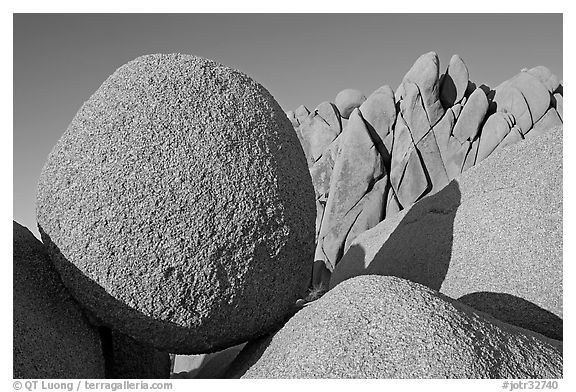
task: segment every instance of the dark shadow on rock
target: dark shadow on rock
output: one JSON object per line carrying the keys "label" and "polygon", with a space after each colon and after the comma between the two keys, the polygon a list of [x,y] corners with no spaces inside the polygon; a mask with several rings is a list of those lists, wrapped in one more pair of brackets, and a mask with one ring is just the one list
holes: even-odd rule
{"label": "dark shadow on rock", "polygon": [[467,305],[479,311],[486,313],[503,322],[536,332],[553,339],[563,341],[563,320],[554,314],[540,307],[533,303],[519,297],[510,294],[490,292],[474,292],[458,298],[458,301]]}
{"label": "dark shadow on rock", "polygon": [[128,336],[104,326],[98,328],[101,337],[105,362],[105,373],[107,379],[166,379],[170,378],[171,361],[168,353],[157,350],[150,346],[137,341]]}
{"label": "dark shadow on rock", "polygon": [[441,87],[441,93],[440,97],[441,103],[445,109],[447,109],[454,105],[456,100],[457,92],[455,84],[452,77],[447,73],[443,75],[440,81]]}
{"label": "dark shadow on rock", "polygon": [[436,193],[427,196],[413,205],[393,230],[394,230],[366,267],[364,263],[366,253],[362,246],[357,244],[352,245],[341,261],[344,265],[340,266],[344,280],[359,275],[374,274],[395,276],[425,285],[439,291],[448,271],[452,251],[454,218],[461,201],[461,193],[457,181],[453,180],[446,186]]}

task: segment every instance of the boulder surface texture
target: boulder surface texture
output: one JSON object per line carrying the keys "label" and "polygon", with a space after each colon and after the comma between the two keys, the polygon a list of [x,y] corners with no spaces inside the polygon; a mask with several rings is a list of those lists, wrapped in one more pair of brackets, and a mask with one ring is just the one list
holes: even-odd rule
{"label": "boulder surface texture", "polygon": [[74,297],[107,326],[158,349],[181,355],[217,351],[263,334],[282,319],[304,293],[311,274],[314,250],[315,196],[307,164],[298,139],[287,116],[267,90],[245,74],[207,59],[181,54],[144,55],[124,65],[111,75],[81,108],[49,156],[39,180],[37,200],[37,219],[43,240],[52,259]]}
{"label": "boulder surface texture", "polygon": [[99,336],[97,330],[89,324],[86,317],[67,291],[50,260],[41,242],[26,228],[13,221],[13,378],[18,379],[105,378],[104,359]]}
{"label": "boulder surface texture", "polygon": [[[505,317],[508,322],[516,318],[522,326],[558,339],[562,339],[562,251],[563,247],[562,214],[562,128],[555,128],[540,136],[500,149],[453,181],[438,193],[423,199],[411,207],[386,220],[357,237],[334,271],[330,284],[331,288],[348,278],[362,274],[393,275],[425,285],[454,298],[465,296],[471,305],[477,304],[483,312],[491,309]],[[500,310],[489,303],[497,300],[500,304]]]}
{"label": "boulder surface texture", "polygon": [[562,343],[529,331],[503,323],[424,286],[395,277],[371,275],[357,277],[344,282],[299,312],[271,337],[249,344],[232,365],[230,374],[246,378],[562,378]]}

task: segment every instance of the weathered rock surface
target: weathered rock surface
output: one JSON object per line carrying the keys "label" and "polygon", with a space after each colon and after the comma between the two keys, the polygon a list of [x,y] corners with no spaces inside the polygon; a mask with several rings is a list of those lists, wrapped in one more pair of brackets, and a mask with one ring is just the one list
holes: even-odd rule
{"label": "weathered rock surface", "polygon": [[41,242],[37,240],[29,230],[13,221],[13,377],[17,379],[104,378],[104,359],[99,336],[97,330],[91,326],[79,307],[65,289]]}
{"label": "weathered rock surface", "polygon": [[212,61],[188,55],[145,55],[119,68],[84,104],[48,158],[39,181],[37,216],[42,238],[53,261],[74,297],[108,326],[156,348],[175,353],[196,353],[216,351],[261,335],[284,318],[307,288],[313,263],[315,205],[314,192],[303,152],[285,113],[266,89],[244,74]]}
{"label": "weathered rock surface", "polygon": [[248,378],[515,378],[562,378],[562,343],[533,332],[506,324],[421,285],[391,276],[362,276],[344,282],[296,314],[274,335],[247,345],[230,368],[229,376]]}
{"label": "weathered rock surface", "polygon": [[302,124],[306,119],[309,115],[310,113],[309,109],[305,106],[301,105],[294,111],[294,115],[299,124]]}
{"label": "weathered rock surface", "polygon": [[411,83],[416,85],[423,102],[423,106],[427,117],[428,122],[432,127],[443,116],[444,112],[440,99],[439,62],[438,55],[434,52],[429,52],[419,57],[404,77],[402,84],[404,93],[396,97],[404,99],[408,93],[406,84]]}
{"label": "weathered rock surface", "polygon": [[496,88],[493,100],[499,112],[510,113],[513,115],[522,133],[525,134],[529,131],[533,124],[532,116],[526,100],[520,90],[506,82],[497,88]]}
{"label": "weathered rock surface", "polygon": [[561,118],[555,108],[550,108],[534,125],[528,134],[524,135],[526,139],[537,137],[551,129],[558,127],[562,127],[563,123]]}
{"label": "weathered rock surface", "polygon": [[527,71],[527,72],[538,79],[548,90],[552,94],[556,91],[560,84],[558,79],[547,67],[543,66],[536,66]]}
{"label": "weathered rock surface", "polygon": [[[405,209],[357,237],[332,274],[330,288],[355,275],[366,274],[393,275],[426,285],[454,298],[477,292],[487,292],[507,294],[529,302],[546,312],[562,317],[562,128],[555,128],[542,135],[499,150],[452,182],[435,195],[424,198],[409,209]],[[545,333],[558,334],[559,324]],[[522,318],[534,316],[518,315]]]}
{"label": "weathered rock surface", "polygon": [[476,160],[477,164],[490,155],[508,134],[515,125],[515,118],[511,113],[497,112],[490,116],[485,123],[482,129]]}
{"label": "weathered rock surface", "polygon": [[452,134],[460,143],[464,143],[467,140],[471,142],[475,139],[479,132],[487,112],[489,103],[485,93],[482,89],[476,89],[470,96],[463,108],[455,124]]}
{"label": "weathered rock surface", "polygon": [[[439,79],[439,60],[435,52],[429,52],[419,57],[405,76],[395,92],[386,84],[371,94],[359,107],[359,114],[365,124],[351,117],[350,124],[364,132],[360,139],[370,137],[368,149],[348,148],[342,136],[324,138],[314,153],[308,152],[311,173],[316,193],[316,233],[317,243],[312,284],[319,282],[318,276],[327,277],[355,237],[379,219],[386,219],[428,195],[432,195],[495,152],[524,140],[539,136],[551,128],[562,124],[563,98],[563,86],[548,68],[542,66],[526,69],[493,89],[486,85],[472,82],[466,65],[458,55],[453,55],[445,72]],[[363,166],[366,162],[371,162],[377,151],[383,164],[388,183],[382,178],[366,177]],[[358,177],[354,168],[344,175],[333,176],[340,150],[347,151],[347,160],[360,167]],[[366,190],[380,181],[379,186],[385,192],[372,192],[368,202]],[[330,196],[332,188],[339,191],[339,196]],[[337,121],[322,121],[324,128]],[[326,110],[332,117],[333,110],[325,103]],[[376,206],[381,199],[385,200],[384,207]],[[303,141],[304,151],[311,150]],[[330,199],[339,201],[328,205]],[[310,133],[318,136],[324,133]],[[327,263],[323,268],[319,263]],[[301,108],[299,112],[308,113]]]}
{"label": "weathered rock surface", "polygon": [[394,131],[394,141],[391,160],[390,182],[399,203],[403,208],[410,205],[420,198],[429,189],[429,185],[426,173],[412,138],[411,132],[401,112],[398,117],[396,127]]}
{"label": "weathered rock surface", "polygon": [[540,80],[528,72],[521,72],[508,82],[520,91],[523,95],[528,105],[532,119],[532,123],[536,123],[545,113],[550,105],[550,99],[551,95],[546,86],[541,83]]}
{"label": "weathered rock surface", "polygon": [[309,159],[309,166],[317,161],[322,155],[324,151],[334,140],[341,132],[342,129],[340,117],[338,111],[334,105],[328,102],[323,102],[306,118],[299,128],[303,141],[303,146],[305,153]]}
{"label": "weathered rock surface", "polygon": [[[373,128],[383,144],[387,137],[393,130],[396,119],[396,111],[394,93],[388,85],[384,85],[372,93],[362,104],[359,109],[363,118],[368,125]],[[389,153],[391,150],[392,145],[385,145]]]}
{"label": "weathered rock surface", "polygon": [[337,94],[335,98],[334,102],[342,118],[348,119],[354,109],[359,108],[366,99],[364,95],[361,91],[354,89],[344,89]]}
{"label": "weathered rock surface", "polygon": [[323,216],[316,251],[315,260],[324,260],[331,270],[335,266],[337,261],[342,256],[347,233],[362,210],[361,208],[354,208],[371,189],[372,185],[386,174],[385,167],[359,111],[355,110],[341,136],[340,149],[330,179],[330,189]]}

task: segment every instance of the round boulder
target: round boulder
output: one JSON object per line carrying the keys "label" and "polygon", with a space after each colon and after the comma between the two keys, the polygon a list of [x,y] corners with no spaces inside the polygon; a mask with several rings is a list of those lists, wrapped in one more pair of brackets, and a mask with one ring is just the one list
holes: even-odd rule
{"label": "round boulder", "polygon": [[101,323],[157,349],[179,354],[192,354],[220,350],[263,334],[281,320],[305,291],[311,274],[314,250],[315,197],[303,150],[286,114],[266,89],[245,74],[207,59],[181,54],[158,54],[140,57],[124,65],[109,77],[81,108],[49,156],[39,180],[37,200],[37,218],[42,238],[64,281],[77,300],[94,314]]}
{"label": "round boulder", "polygon": [[350,115],[354,109],[359,108],[366,99],[366,98],[361,91],[354,89],[344,89],[338,93],[336,97],[334,102],[339,112],[341,117],[348,119]]}

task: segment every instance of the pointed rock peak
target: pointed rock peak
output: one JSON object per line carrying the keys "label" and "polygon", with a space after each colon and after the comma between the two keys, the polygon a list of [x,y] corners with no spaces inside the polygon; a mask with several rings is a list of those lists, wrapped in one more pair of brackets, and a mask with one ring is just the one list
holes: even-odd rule
{"label": "pointed rock peak", "polygon": [[315,113],[320,116],[331,126],[336,126],[336,125],[340,126],[341,122],[340,118],[340,114],[336,106],[329,102],[323,102],[317,106],[315,110]]}
{"label": "pointed rock peak", "polygon": [[436,52],[429,52],[419,57],[405,76],[404,80],[412,82],[416,84],[422,88],[438,82],[439,76],[439,60]]}
{"label": "pointed rock peak", "polygon": [[442,78],[440,96],[443,107],[448,108],[461,101],[466,94],[469,84],[469,73],[464,61],[456,54],[452,56],[452,57],[445,73]]}
{"label": "pointed rock peak", "polygon": [[390,96],[393,98],[394,98],[394,92],[390,86],[388,85],[383,85],[373,92],[372,95],[378,94]]}
{"label": "pointed rock peak", "polygon": [[343,90],[339,92],[335,98],[335,104],[340,114],[343,118],[348,119],[353,110],[359,107],[367,99],[362,92],[356,89],[352,89],[348,88]]}
{"label": "pointed rock peak", "polygon": [[466,140],[473,141],[476,137],[484,120],[486,113],[489,107],[489,103],[485,93],[482,89],[478,88],[470,96],[469,100],[463,108],[461,113],[455,125],[453,132],[453,136],[458,139],[461,144]]}
{"label": "pointed rock peak", "polygon": [[357,135],[359,133],[364,133],[368,134],[368,131],[361,113],[359,109],[357,108],[352,111],[349,117],[347,126],[346,130],[349,135],[353,133]]}
{"label": "pointed rock peak", "polygon": [[371,125],[382,139],[386,137],[392,130],[396,119],[396,107],[394,99],[394,93],[390,86],[384,85],[373,92],[366,101],[364,101],[360,107],[361,114],[366,122]]}

